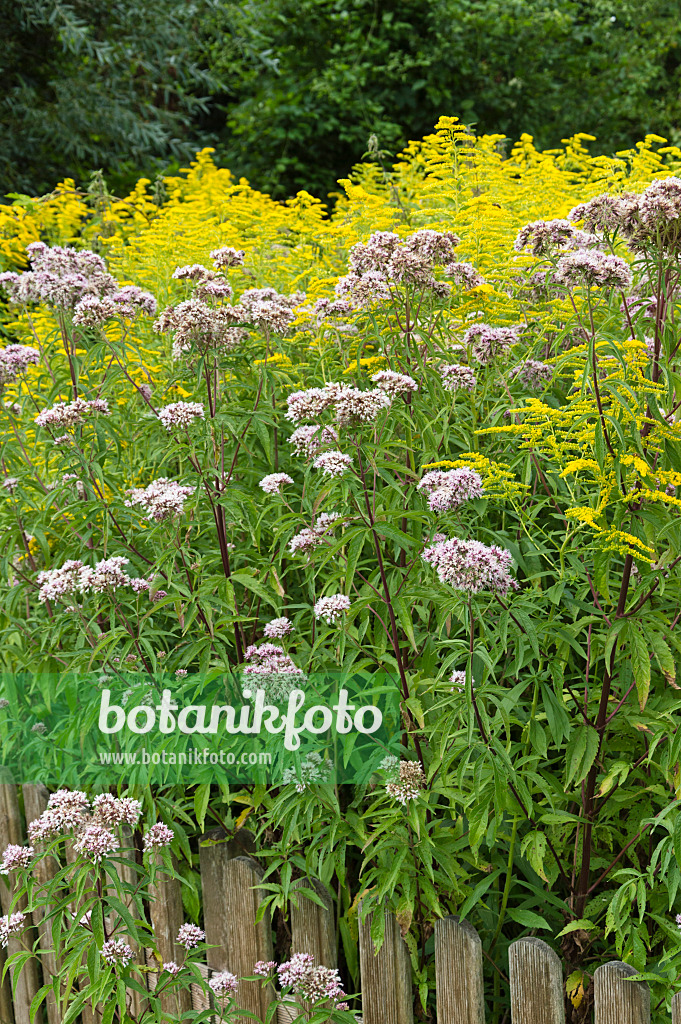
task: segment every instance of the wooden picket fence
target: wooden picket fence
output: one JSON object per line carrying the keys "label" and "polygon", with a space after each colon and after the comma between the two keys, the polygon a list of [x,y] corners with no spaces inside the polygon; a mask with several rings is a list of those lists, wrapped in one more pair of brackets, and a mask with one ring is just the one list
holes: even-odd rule
{"label": "wooden picket fence", "polygon": [[[206,937],[208,944],[206,978],[214,971],[228,970],[238,976],[251,974],[256,960],[273,960],[272,929],[268,913],[259,924],[254,923],[261,896],[257,887],[263,873],[252,856],[252,839],[245,831],[239,840],[209,842],[200,848],[200,869]],[[484,1024],[483,954],[480,938],[470,923],[448,916],[435,924],[437,1024]],[[362,1013],[364,1024],[413,1024],[410,958],[395,918],[386,913],[384,944],[376,955],[370,936],[371,917],[359,925],[359,940]],[[565,1024],[563,971],[559,958],[547,944],[538,938],[523,938],[511,944],[509,954],[510,1016],[512,1024]],[[637,972],[622,962],[614,961],[597,968],[594,978],[594,1024],[650,1024],[650,992],[646,984],[626,980]],[[334,968],[337,962],[333,905],[322,886],[301,879],[299,886],[314,886],[324,906],[302,897],[291,908],[292,951],[313,953],[317,962]],[[161,959],[181,961],[183,952],[174,941],[183,918],[180,882],[165,877],[157,882],[157,899],[149,905]],[[31,960],[20,976],[13,997],[9,976],[0,988],[0,1024],[29,1024],[29,1006],[41,983],[36,962]],[[24,843],[17,787],[0,784],[0,851],[9,843]],[[262,1018],[276,993],[257,982],[240,983],[239,1004]],[[27,820],[34,819],[45,809],[48,793],[42,786],[22,786]],[[209,1005],[204,991],[197,986],[183,995],[180,1009],[203,1009]],[[36,1024],[60,1024],[55,999],[47,999],[36,1019]],[[47,923],[34,916],[34,938],[49,940]],[[672,1003],[672,1024],[681,1024],[681,992]],[[8,912],[9,894],[4,881],[0,880],[0,899],[3,914]],[[49,956],[42,959],[43,974],[48,976],[57,968]],[[81,1024],[97,1024],[98,1013],[84,1011]],[[278,1024],[292,1020],[291,1011],[279,1006]],[[130,1008],[134,1015],[143,1007],[143,997],[135,995]],[[152,970],[147,976],[149,989],[153,989],[155,978]],[[41,862],[43,877],[48,877],[49,863]],[[10,938],[9,953],[18,948],[16,939]],[[0,951],[0,971],[4,965],[7,951]],[[173,995],[169,1013],[177,1010]]]}

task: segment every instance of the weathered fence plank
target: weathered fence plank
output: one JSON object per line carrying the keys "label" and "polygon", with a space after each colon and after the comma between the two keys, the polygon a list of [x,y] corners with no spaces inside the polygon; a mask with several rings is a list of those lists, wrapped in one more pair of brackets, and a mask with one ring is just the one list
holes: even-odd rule
{"label": "weathered fence plank", "polygon": [[394,915],[385,911],[385,939],[379,951],[375,952],[370,930],[373,914],[369,914],[362,922],[360,905],[359,947],[362,1000],[362,1013],[364,1024],[413,1024],[413,1009],[410,956]]}
{"label": "weathered fence plank", "polygon": [[634,967],[619,961],[611,961],[595,970],[594,980],[595,1024],[650,1024],[650,991],[645,983],[625,980],[638,972]]}
{"label": "weathered fence plank", "polygon": [[[34,911],[33,920],[40,938],[40,947],[45,951],[41,957],[42,972],[45,983],[49,983],[57,974],[57,963],[53,948],[51,923],[45,920],[47,909],[39,908]],[[47,807],[49,793],[45,786],[38,784],[24,784],[22,788],[26,820],[27,824],[39,817]],[[41,886],[46,886],[58,871],[59,867],[57,860],[52,857],[47,858],[41,857],[33,869],[36,880]],[[48,991],[45,1001],[45,1005],[48,1024],[59,1024],[60,1020],[59,1010],[54,992]]]}
{"label": "weathered fence plank", "polygon": [[315,958],[315,963],[334,969],[337,965],[337,955],[333,903],[325,887],[318,880],[300,879],[293,884],[292,888],[297,890],[310,889],[321,899],[324,905],[320,906],[315,902],[303,895],[296,896],[297,907],[292,901],[290,905],[291,927],[291,952],[311,953]]}
{"label": "weathered fence plank", "polygon": [[561,962],[555,952],[542,939],[527,937],[512,943],[509,948],[509,970],[511,1013],[512,1024],[565,1024],[564,993]]}
{"label": "weathered fence plank", "polygon": [[677,992],[672,999],[671,1007],[672,1015],[672,1024],[681,1024],[681,992]]}
{"label": "weathered fence plank", "polygon": [[[156,859],[157,867],[160,871],[150,889],[151,898],[149,905],[152,926],[159,954],[163,962],[182,962],[185,952],[175,941],[179,930],[184,921],[184,914],[182,900],[181,881],[162,872],[163,859],[158,853]],[[167,1013],[177,1013],[177,999],[181,1013],[191,1008],[191,993],[187,990],[176,990],[169,994],[161,996],[161,1006]],[[152,990],[155,986],[155,979],[153,975],[148,975],[149,986]]]}
{"label": "weathered fence plank", "polygon": [[[99,1024],[102,1016],[101,1007],[98,1005],[94,1010],[90,1003],[86,1003],[81,1010],[81,1018],[82,1024]],[[73,864],[77,861],[78,856],[73,847],[74,838],[69,838],[65,844],[65,850],[66,860],[68,864]],[[85,977],[78,982],[78,987],[81,991],[87,983]],[[70,905],[72,913],[76,915],[78,908],[74,901]],[[86,963],[86,956],[82,962],[84,967]]]}
{"label": "weathered fence plank", "polygon": [[[0,1024],[14,1024],[14,1020],[13,1005],[11,991],[11,984],[9,974],[7,974],[0,986]],[[0,977],[2,977],[6,961],[6,951],[0,948]]]}
{"label": "weathered fence plank", "polygon": [[481,940],[476,930],[466,921],[461,922],[457,916],[448,916],[435,922],[435,952],[437,1019],[445,1024],[452,1022],[459,1024],[484,1024],[484,990]]}
{"label": "weathered fence plank", "polygon": [[[245,856],[230,857],[227,849],[223,855],[227,858],[223,866],[224,889],[222,893],[210,891],[203,879],[204,906],[217,905],[222,916],[220,941],[206,927],[207,943],[221,942],[221,948],[208,950],[208,966],[217,971],[227,970],[239,977],[252,974],[255,963],[261,960],[270,961],[273,957],[270,913],[266,912],[262,920],[256,924],[256,918],[262,898],[261,891],[255,888],[262,880],[262,871],[254,860]],[[244,1009],[264,1019],[269,1005],[275,996],[271,985],[263,987],[259,981],[239,983],[238,1003]]]}
{"label": "weathered fence plank", "polygon": [[[18,798],[18,790],[16,785],[5,783],[0,785],[0,853],[9,844],[23,845],[24,837]],[[13,998],[14,1019],[17,1024],[30,1024],[29,1011],[32,999],[40,987],[37,961],[31,958],[20,972]],[[7,951],[8,956],[22,949],[24,943],[30,947],[35,939],[32,929],[28,929],[22,936],[10,936]],[[0,877],[0,902],[3,914],[9,914],[11,898],[10,890],[2,875]],[[22,897],[13,910],[23,911],[26,907],[26,899]],[[36,1024],[42,1024],[42,1007],[35,1019]],[[14,986],[14,970],[11,969],[12,982]]]}

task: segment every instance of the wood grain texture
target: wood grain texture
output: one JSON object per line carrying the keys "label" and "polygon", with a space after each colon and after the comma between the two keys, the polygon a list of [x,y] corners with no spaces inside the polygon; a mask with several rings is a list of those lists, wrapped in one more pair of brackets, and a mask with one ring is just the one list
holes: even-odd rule
{"label": "wood grain texture", "polygon": [[[38,931],[41,949],[46,951],[41,957],[43,983],[50,983],[57,973],[57,963],[53,948],[51,924],[45,920],[47,909],[38,907],[33,914],[33,921]],[[22,789],[24,802],[25,816],[27,824],[38,818],[46,808],[49,797],[49,793],[45,786],[38,784],[23,784]],[[59,869],[58,861],[53,857],[39,859],[33,870],[34,876],[40,886],[47,886]],[[44,1003],[48,1024],[59,1024],[60,1018],[58,1006],[54,993],[49,991]]]}
{"label": "wood grain texture", "polygon": [[[9,844],[24,845],[24,837],[17,785],[2,783],[0,787],[0,852]],[[30,1024],[29,1011],[32,999],[41,986],[37,961],[33,959],[27,961],[20,973],[14,990],[14,969],[10,969],[14,994],[13,1001],[13,1011],[16,1024]],[[24,934],[10,937],[7,949],[7,956],[24,949],[27,945],[30,949],[37,936],[32,927],[25,930]],[[12,900],[7,876],[0,876],[0,903],[4,916],[9,913]],[[15,904],[12,912],[25,910],[27,903],[25,897]],[[41,1024],[44,1018],[42,1006],[35,1017],[35,1024]]]}
{"label": "wood grain texture", "polygon": [[394,915],[385,911],[385,938],[380,950],[376,954],[370,932],[373,913],[361,921],[361,903],[359,936],[362,1013],[364,1024],[413,1024],[413,1007],[410,957]]}
{"label": "wood grain texture", "polygon": [[[248,857],[227,858],[223,868],[224,888],[221,892],[213,892],[204,888],[204,905],[218,905],[222,916],[221,937],[221,949],[212,951],[218,955],[210,966],[217,970],[227,970],[239,977],[252,974],[255,963],[260,960],[269,961],[273,959],[273,950],[271,921],[269,911],[256,925],[256,917],[262,898],[262,892],[255,888],[262,880],[262,872],[257,863]],[[274,991],[270,985],[263,987],[259,981],[240,982],[237,1003],[244,1009],[257,1015],[264,1020],[268,1008],[274,997]],[[207,942],[217,941],[207,930]],[[214,962],[221,958],[221,963]]]}
{"label": "wood grain texture", "polygon": [[[184,922],[184,914],[182,901],[181,882],[175,878],[170,877],[161,871],[156,877],[154,885],[149,887],[151,896],[149,907],[152,926],[159,954],[163,962],[173,961],[181,963],[184,957],[184,949],[176,943],[175,939],[181,926]],[[191,995],[189,990],[175,990],[171,993],[161,996],[161,1004],[164,1011],[173,1014],[177,1013],[177,999],[182,1012],[191,1009]],[[155,986],[155,979],[149,975],[150,988]],[[156,854],[157,864],[162,865],[162,860],[160,854]],[[172,866],[177,867],[174,860]]]}
{"label": "wood grain texture", "polygon": [[512,1024],[564,1024],[565,1019],[563,978],[561,962],[555,952],[542,940],[529,936],[512,943],[509,948],[509,974]]}
{"label": "wood grain texture", "polygon": [[594,973],[595,1024],[650,1024],[650,993],[646,983],[626,981],[626,979],[638,973],[632,966],[619,961],[612,961],[600,967]]}
{"label": "wood grain texture", "polygon": [[477,931],[466,921],[461,922],[457,916],[448,916],[435,922],[435,951],[437,1019],[445,1024],[484,1024],[484,996],[482,944]]}
{"label": "wood grain texture", "polygon": [[208,943],[214,944],[219,948],[207,950],[207,961],[210,968],[216,970],[226,970],[224,954],[220,947],[226,947],[228,932],[223,903],[223,898],[227,885],[226,867],[229,861],[240,856],[246,856],[254,850],[253,836],[245,829],[240,830],[238,841],[227,837],[223,830],[218,828],[203,835],[199,846],[200,868],[204,925]]}
{"label": "wood grain texture", "polygon": [[315,957],[315,963],[334,969],[337,965],[337,958],[333,903],[325,887],[318,880],[300,879],[293,883],[292,889],[311,889],[323,901],[324,907],[302,895],[296,897],[297,905],[290,903],[291,931],[292,938],[291,951],[309,953]]}
{"label": "wood grain texture", "polygon": [[672,1024],[681,1024],[681,992],[679,992],[674,995],[671,1005]]}

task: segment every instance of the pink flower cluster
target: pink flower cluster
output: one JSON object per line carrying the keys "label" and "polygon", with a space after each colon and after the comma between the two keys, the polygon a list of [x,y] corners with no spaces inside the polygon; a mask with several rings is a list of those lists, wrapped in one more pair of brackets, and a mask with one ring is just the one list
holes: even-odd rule
{"label": "pink flower cluster", "polygon": [[341,297],[345,295],[360,305],[368,305],[375,301],[380,301],[388,297],[390,284],[413,286],[422,289],[428,289],[443,297],[449,293],[449,285],[434,278],[435,266],[450,265],[454,262],[454,250],[461,240],[451,232],[440,232],[430,229],[421,229],[405,239],[392,232],[379,231],[372,234],[366,243],[358,243],[352,247],[348,263],[349,271],[347,276],[340,279],[336,287],[336,294]]}
{"label": "pink flower cluster", "polygon": [[293,455],[303,455],[309,460],[319,453],[324,446],[338,443],[338,435],[332,427],[314,424],[299,426],[292,434],[289,439]]}
{"label": "pink flower cluster", "polygon": [[[276,968],[280,984],[302,998],[305,1002],[313,1004],[330,1001],[335,1004],[336,1009],[347,1009],[347,1004],[343,1002],[347,997],[343,989],[338,970],[321,965],[315,966],[313,954],[293,953],[289,960]],[[270,966],[259,962],[256,967]]]}
{"label": "pink flower cluster", "polygon": [[210,252],[210,257],[214,262],[216,267],[222,270],[244,265],[245,252],[231,247],[222,247]]}
{"label": "pink flower cluster", "polygon": [[289,544],[289,550],[291,554],[308,554],[324,543],[325,537],[332,532],[334,526],[341,517],[336,513],[321,513],[317,518],[313,527],[304,529],[294,536]]}
{"label": "pink flower cluster", "polygon": [[511,589],[517,589],[519,584],[509,575],[512,564],[512,556],[510,552],[495,545],[489,546],[475,540],[462,540],[457,537],[439,541],[424,550],[422,558],[434,567],[441,582],[459,591],[470,594],[476,594],[482,591],[489,590],[505,594]]}
{"label": "pink flower cluster", "polygon": [[266,494],[281,494],[283,486],[294,483],[293,479],[287,474],[283,473],[276,473],[270,474],[264,477],[259,481],[259,485]]}
{"label": "pink flower cluster", "polygon": [[103,399],[88,400],[81,398],[77,398],[70,402],[58,402],[51,408],[44,410],[35,417],[35,422],[42,427],[63,429],[65,427],[70,427],[82,423],[85,417],[97,414],[109,415],[110,410],[107,401]]}
{"label": "pink flower cluster", "polygon": [[504,353],[519,340],[516,329],[512,327],[496,327],[483,323],[476,323],[466,331],[463,340],[464,346],[471,346],[473,356],[480,364],[484,366],[491,362],[495,357]]}
{"label": "pink flower cluster", "polygon": [[456,284],[462,286],[467,290],[471,290],[484,284],[485,280],[471,264],[466,262],[452,262],[445,267],[445,272],[446,276],[452,278]]}
{"label": "pink flower cluster", "polygon": [[314,607],[314,614],[316,619],[322,619],[331,625],[336,624],[351,607],[350,599],[346,595],[336,594],[320,598],[316,603]]}
{"label": "pink flower cluster", "polygon": [[10,915],[0,916],[0,948],[7,948],[9,937],[22,931],[26,924],[26,916],[20,911],[16,911]]}
{"label": "pink flower cluster", "polygon": [[5,848],[0,866],[0,875],[7,875],[10,871],[29,866],[34,855],[34,848],[31,846],[25,847],[14,844],[10,844]]}
{"label": "pink flower cluster", "polygon": [[293,627],[290,621],[287,617],[283,616],[272,620],[265,625],[263,631],[264,636],[270,639],[281,639],[291,634]]}
{"label": "pink flower cluster", "polygon": [[425,490],[429,496],[428,503],[431,510],[440,513],[456,509],[464,502],[483,496],[484,490],[481,476],[469,467],[464,466],[445,471],[441,470],[434,470],[425,474],[417,486],[418,490]]}
{"label": "pink flower cluster", "polygon": [[157,304],[154,296],[136,286],[125,286],[112,294],[101,297],[94,295],[87,295],[76,304],[73,316],[73,323],[81,326],[95,328],[115,317],[122,317],[132,319],[142,312],[152,315],[156,312]]}
{"label": "pink flower cluster", "polygon": [[187,498],[194,494],[196,487],[189,485],[182,485],[175,481],[162,477],[154,481],[145,488],[132,488],[127,493],[131,496],[125,502],[126,507],[141,506],[149,520],[158,522],[173,518],[182,514],[184,510],[184,504]]}
{"label": "pink flower cluster", "polygon": [[269,699],[276,701],[286,699],[294,688],[301,685],[305,680],[305,675],[294,663],[289,655],[280,647],[271,643],[263,643],[258,646],[250,645],[246,650],[244,656],[246,663],[243,668],[243,683],[255,689],[264,689]]}
{"label": "pink flower cluster", "polygon": [[140,801],[130,798],[117,798],[108,793],[95,796],[93,803],[93,822],[107,826],[117,826],[123,824],[135,826],[140,818],[142,810],[142,805]]}
{"label": "pink flower cluster", "polygon": [[399,761],[393,757],[386,757],[382,763],[382,767],[388,772],[389,780],[386,784],[386,793],[405,807],[412,800],[416,799],[426,786],[426,779],[421,764],[415,761],[403,760]]}
{"label": "pink flower cluster", "polygon": [[555,275],[556,280],[569,288],[581,285],[607,287],[628,288],[632,281],[632,272],[626,261],[620,257],[600,252],[577,251],[559,259]]}
{"label": "pink flower cluster", "polygon": [[411,376],[390,370],[381,370],[374,374],[370,379],[375,383],[377,388],[383,391],[392,399],[402,394],[418,391],[418,384]]}
{"label": "pink flower cluster", "polygon": [[29,365],[37,365],[40,360],[40,353],[34,348],[20,344],[11,344],[0,350],[0,385],[13,381],[27,370]]}
{"label": "pink flower cluster", "polygon": [[584,220],[586,228],[611,232],[617,229],[624,236],[631,248],[638,251],[655,248],[676,252],[681,245],[681,178],[671,176],[666,178],[654,180],[641,194],[627,193],[616,195],[604,194],[575,207],[569,214],[570,219],[575,221]]}
{"label": "pink flower cluster", "polygon": [[182,946],[187,950],[193,949],[197,947],[199,943],[205,941],[205,932],[197,926],[189,923],[185,923],[179,929],[176,939],[176,943]]}
{"label": "pink flower cluster", "polygon": [[31,270],[21,274],[10,272],[0,274],[0,285],[7,291],[10,301],[21,304],[42,302],[72,311],[86,295],[101,297],[114,294],[118,289],[117,282],[108,272],[102,258],[91,251],[57,246],[51,248],[41,242],[35,242],[26,247],[31,264]]}
{"label": "pink flower cluster", "polygon": [[556,249],[563,250],[570,248],[593,246],[600,244],[600,239],[593,235],[587,234],[578,230],[567,219],[557,219],[549,221],[540,220],[527,224],[519,231],[514,244],[514,249],[519,252],[529,246],[532,255],[541,256],[549,254]]}
{"label": "pink flower cluster", "polygon": [[[244,337],[244,331],[235,325],[239,324],[241,317],[236,307],[225,305],[216,308],[206,304],[201,298],[194,297],[173,307],[166,308],[154,323],[154,330],[159,333],[171,332],[174,337],[172,354],[174,359],[178,359],[182,354],[195,348],[202,354],[211,349],[230,351],[237,347]],[[208,282],[202,292],[212,284],[215,292],[215,282]]]}
{"label": "pink flower cluster", "polygon": [[77,592],[84,594],[90,592],[98,593],[113,592],[122,587],[130,586],[133,590],[148,589],[148,581],[142,581],[142,587],[122,569],[128,563],[128,559],[122,556],[114,556],[96,563],[95,568],[85,565],[81,560],[69,560],[58,568],[40,571],[36,578],[39,585],[38,600],[41,602],[57,600]]}
{"label": "pink flower cluster", "polygon": [[540,390],[553,379],[555,371],[553,367],[540,361],[529,358],[523,363],[518,365],[511,370],[509,375],[511,379],[516,380],[524,387],[529,390]]}
{"label": "pink flower cluster", "polygon": [[97,864],[109,854],[119,849],[119,841],[115,834],[109,829],[97,823],[90,823],[83,827],[73,845],[74,851]]}
{"label": "pink flower cluster", "polygon": [[163,407],[158,411],[158,417],[167,430],[171,431],[177,428],[186,428],[196,420],[204,418],[204,411],[203,406],[199,403],[189,403],[180,401]]}
{"label": "pink flower cluster", "polygon": [[219,997],[232,996],[236,994],[238,987],[238,980],[236,976],[228,971],[223,971],[213,975],[208,982],[209,986],[215,995]]}
{"label": "pink flower cluster", "polygon": [[284,334],[287,330],[295,316],[293,309],[305,300],[305,294],[300,292],[289,295],[282,295],[272,288],[263,288],[259,289],[249,289],[242,293],[239,300],[239,307],[243,320],[261,328],[279,334]]}
{"label": "pink flower cluster", "polygon": [[144,835],[144,851],[164,848],[170,845],[174,838],[174,831],[161,822],[154,824]]}
{"label": "pink flower cluster", "polygon": [[444,389],[453,392],[460,390],[471,392],[475,389],[477,379],[473,370],[468,366],[461,364],[449,364],[440,366],[440,374]]}
{"label": "pink flower cluster", "polygon": [[287,399],[288,409],[285,417],[295,423],[308,419],[314,419],[322,412],[332,408],[335,412],[337,424],[342,427],[349,427],[374,422],[381,411],[390,407],[391,399],[384,391],[378,388],[366,392],[339,382],[329,382],[322,388],[313,388],[292,393]]}
{"label": "pink flower cluster", "polygon": [[121,939],[110,939],[104,943],[101,950],[101,954],[104,960],[111,966],[115,966],[126,967],[132,960],[134,955],[131,947]]}
{"label": "pink flower cluster", "polygon": [[334,478],[342,476],[347,471],[351,469],[353,465],[352,457],[339,451],[327,451],[318,455],[314,461],[313,467],[317,469],[321,469],[324,475]]}

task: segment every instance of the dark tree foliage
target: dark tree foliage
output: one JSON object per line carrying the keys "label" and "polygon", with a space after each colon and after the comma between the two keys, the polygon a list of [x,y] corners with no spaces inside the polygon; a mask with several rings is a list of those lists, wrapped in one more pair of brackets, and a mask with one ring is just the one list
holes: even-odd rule
{"label": "dark tree foliage", "polygon": [[0,0],[4,36],[0,51],[0,192],[44,193],[64,175],[86,182],[90,172],[101,167],[114,190],[187,160],[200,145],[215,145],[220,162],[280,198],[302,188],[324,196],[363,154],[371,134],[389,154],[430,130],[440,114],[455,114],[481,131],[504,133],[513,139],[528,131],[544,149],[579,130],[598,136],[593,151],[612,152],[629,146],[649,131],[681,143],[681,22],[677,0],[174,0],[73,0],[68,4],[55,0]]}
{"label": "dark tree foliage", "polygon": [[[237,94],[226,111],[229,132],[221,153],[228,164],[279,196],[303,187],[318,194],[329,190],[365,150],[368,136],[375,132],[382,147],[395,152],[406,142],[429,131],[440,114],[455,114],[482,131],[503,133],[513,138],[529,131],[543,147],[555,146],[569,134],[580,131],[598,135],[597,150],[611,152],[631,144],[651,130],[679,142],[681,62],[678,0],[379,0],[248,0],[222,6],[218,14],[225,33],[238,40],[241,48],[240,81],[231,83]],[[214,55],[214,70],[225,73],[218,49]]]}
{"label": "dark tree foliage", "polygon": [[125,187],[141,173],[152,174],[172,162],[190,158],[201,138],[193,131],[193,123],[208,109],[209,97],[222,88],[201,53],[203,42],[199,19],[205,25],[213,3],[202,0],[197,3],[160,0],[74,0],[68,4],[53,0],[0,0],[3,39],[0,45],[0,192],[42,193],[53,188],[57,180],[66,176],[87,180],[90,170],[103,168],[114,185]]}

